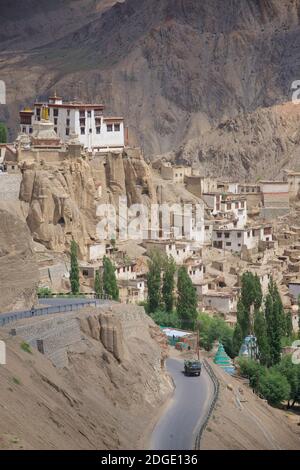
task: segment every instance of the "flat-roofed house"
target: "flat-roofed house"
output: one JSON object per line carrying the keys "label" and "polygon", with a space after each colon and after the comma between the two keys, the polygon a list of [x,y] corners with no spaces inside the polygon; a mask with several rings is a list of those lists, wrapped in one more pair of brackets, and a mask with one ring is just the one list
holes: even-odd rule
{"label": "flat-roofed house", "polygon": [[260,184],[262,200],[262,208],[261,215],[267,220],[273,219],[279,216],[289,213],[290,208],[289,199],[289,187],[287,182],[281,181],[260,181],[259,184]]}

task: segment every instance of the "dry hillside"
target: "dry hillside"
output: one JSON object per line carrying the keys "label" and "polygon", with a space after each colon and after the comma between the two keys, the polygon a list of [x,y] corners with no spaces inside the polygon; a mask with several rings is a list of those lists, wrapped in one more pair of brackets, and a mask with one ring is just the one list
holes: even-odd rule
{"label": "dry hillside", "polygon": [[233,378],[211,363],[220,383],[220,393],[218,402],[204,434],[201,444],[201,449],[206,450],[300,450],[300,436],[299,417],[292,413],[273,408],[264,401],[251,392],[253,391],[240,379]]}
{"label": "dry hillside", "polygon": [[[161,368],[161,361],[165,354],[164,343],[160,331],[139,307],[119,305],[110,310],[91,310],[77,314],[64,314],[61,318],[59,333],[55,336],[53,328],[49,330],[51,348],[62,348],[61,339],[65,336],[71,342],[69,322],[65,330],[63,324],[66,320],[66,316],[71,316],[73,341],[71,346],[66,347],[68,358],[68,366],[61,369],[55,368],[49,360],[32,347],[29,353],[22,346],[22,338],[9,336],[5,330],[0,330],[0,338],[7,342],[7,366],[0,366],[0,449],[126,449],[137,448],[141,438],[160,404],[164,403],[172,389],[172,383]],[[30,319],[26,324],[33,337],[36,330],[49,328],[45,323],[54,319]],[[76,323],[80,329],[79,337],[76,331]]]}

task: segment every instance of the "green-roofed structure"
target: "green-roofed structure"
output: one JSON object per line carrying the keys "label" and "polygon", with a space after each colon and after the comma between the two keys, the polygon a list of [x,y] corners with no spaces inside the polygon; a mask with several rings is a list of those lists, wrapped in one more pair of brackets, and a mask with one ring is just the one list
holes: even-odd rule
{"label": "green-roofed structure", "polygon": [[226,372],[231,375],[235,372],[235,368],[232,361],[225,351],[225,350],[222,344],[220,343],[214,359],[214,363],[219,366]]}

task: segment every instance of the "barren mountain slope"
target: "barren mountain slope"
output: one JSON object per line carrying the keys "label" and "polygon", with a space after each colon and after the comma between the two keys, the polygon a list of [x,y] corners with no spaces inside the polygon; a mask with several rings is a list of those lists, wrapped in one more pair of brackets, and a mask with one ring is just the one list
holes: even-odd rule
{"label": "barren mountain slope", "polygon": [[1,26],[0,39],[1,45],[0,50],[7,50],[14,51],[22,49],[28,49],[46,44],[51,41],[59,39],[67,33],[73,31],[87,23],[96,17],[101,15],[105,9],[112,6],[118,0],[25,0],[13,0],[1,0]]}
{"label": "barren mountain slope", "polygon": [[[5,340],[7,345],[7,366],[0,366],[0,449],[135,449],[158,409],[172,391],[172,382],[161,368],[161,361],[165,353],[163,348],[165,340],[158,329],[140,307],[119,305],[109,311],[89,310],[76,314],[62,314],[59,334],[51,336],[51,346],[61,348],[64,337],[63,323],[70,315],[82,328],[74,336],[80,338],[68,348],[69,366],[62,369],[55,368],[51,362],[33,348],[28,352],[21,347],[22,338],[9,336],[4,328],[0,332],[0,338]],[[33,335],[38,322],[49,322],[53,316],[47,318],[31,319],[25,323],[32,326]],[[70,338],[68,327],[64,334]]]}
{"label": "barren mountain slope", "polygon": [[[84,20],[76,31],[65,28],[66,35],[50,42],[44,47],[11,55],[3,52],[0,58],[0,77],[8,82],[8,107],[1,112],[3,116],[9,116],[12,131],[20,103],[29,103],[36,96],[44,97],[55,88],[67,98],[77,98],[104,102],[113,113],[123,114],[130,129],[131,144],[140,143],[148,154],[159,154],[179,148],[184,141],[195,138],[226,119],[291,100],[291,81],[298,79],[300,56],[299,12],[300,0],[294,0],[177,0],[127,0],[111,7],[100,16],[94,14],[91,21]],[[271,150],[271,160],[276,159],[276,151]],[[236,170],[243,172],[242,162]]]}

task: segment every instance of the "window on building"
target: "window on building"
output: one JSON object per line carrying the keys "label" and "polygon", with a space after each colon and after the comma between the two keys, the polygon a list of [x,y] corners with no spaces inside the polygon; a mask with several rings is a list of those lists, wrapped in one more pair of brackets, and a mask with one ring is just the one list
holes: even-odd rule
{"label": "window on building", "polygon": [[23,127],[22,130],[23,133],[26,133],[26,127]]}
{"label": "window on building", "polygon": [[70,110],[68,108],[67,112],[67,116],[70,116]]}
{"label": "window on building", "polygon": [[66,128],[66,135],[69,136],[70,134],[70,129],[68,128]]}
{"label": "window on building", "polygon": [[87,270],[83,270],[82,273],[84,277],[88,277],[89,275],[89,271]]}
{"label": "window on building", "polygon": [[92,134],[92,128],[90,128],[89,131],[90,134]]}
{"label": "window on building", "polygon": [[30,127],[29,129],[29,133],[32,134],[33,130],[34,129]]}
{"label": "window on building", "polygon": [[90,119],[91,115],[91,111],[89,111],[91,110],[87,111],[87,115]]}
{"label": "window on building", "polygon": [[114,126],[114,130],[115,132],[119,132],[120,130],[120,124],[115,124]]}
{"label": "window on building", "polygon": [[101,126],[97,126],[96,129],[96,133],[99,134],[101,133]]}
{"label": "window on building", "polygon": [[54,130],[57,134],[57,127],[54,127]]}
{"label": "window on building", "polygon": [[59,110],[58,109],[54,109],[53,112],[54,117],[58,117],[59,114]]}
{"label": "window on building", "polygon": [[217,238],[222,238],[222,233],[221,232],[217,232]]}
{"label": "window on building", "polygon": [[225,233],[225,238],[228,239],[230,238],[230,234],[229,233]]}
{"label": "window on building", "polygon": [[40,116],[41,112],[41,110],[42,109],[38,108],[36,110],[36,115],[39,116]]}
{"label": "window on building", "polygon": [[228,203],[227,206],[227,210],[231,210],[232,207],[231,203]]}
{"label": "window on building", "polygon": [[85,133],[85,128],[83,127],[81,127],[81,135],[84,135]]}
{"label": "window on building", "polygon": [[226,242],[226,246],[230,247],[231,246],[231,242]]}
{"label": "window on building", "polygon": [[80,118],[85,118],[85,110],[81,110],[79,113]]}
{"label": "window on building", "polygon": [[58,123],[58,118],[54,118],[54,125],[56,126]]}
{"label": "window on building", "polygon": [[240,232],[238,232],[237,237],[240,238],[242,237],[242,233]]}
{"label": "window on building", "polygon": [[113,130],[113,125],[111,124],[107,124],[107,132],[112,132]]}
{"label": "window on building", "polygon": [[70,120],[68,117],[66,120],[66,126],[69,127],[70,125]]}

